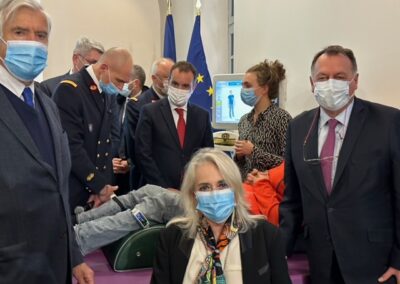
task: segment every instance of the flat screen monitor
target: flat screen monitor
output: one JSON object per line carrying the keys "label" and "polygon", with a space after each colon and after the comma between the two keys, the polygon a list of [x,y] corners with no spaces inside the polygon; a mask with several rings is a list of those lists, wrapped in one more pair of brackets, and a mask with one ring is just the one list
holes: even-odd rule
{"label": "flat screen monitor", "polygon": [[240,96],[244,74],[218,74],[213,77],[213,83],[214,89],[212,115],[213,128],[232,130],[237,129],[237,125],[241,117],[245,114],[251,111],[252,107],[249,106],[243,103]]}

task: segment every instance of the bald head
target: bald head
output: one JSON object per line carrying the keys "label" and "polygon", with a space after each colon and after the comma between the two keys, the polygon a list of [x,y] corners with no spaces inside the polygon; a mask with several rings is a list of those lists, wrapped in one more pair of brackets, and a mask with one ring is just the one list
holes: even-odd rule
{"label": "bald head", "polygon": [[127,49],[115,47],[109,49],[102,55],[97,63],[98,64],[107,64],[110,68],[114,69],[119,69],[124,66],[126,65],[130,65],[130,69],[131,71],[133,65],[133,61],[132,57],[130,53]]}
{"label": "bald head", "polygon": [[133,64],[133,60],[130,53],[127,49],[115,47],[110,49],[109,49],[102,55],[97,63],[93,65],[93,69],[95,73],[97,78],[105,83],[109,83],[111,81],[118,89],[122,90],[124,83],[128,83],[130,81]]}

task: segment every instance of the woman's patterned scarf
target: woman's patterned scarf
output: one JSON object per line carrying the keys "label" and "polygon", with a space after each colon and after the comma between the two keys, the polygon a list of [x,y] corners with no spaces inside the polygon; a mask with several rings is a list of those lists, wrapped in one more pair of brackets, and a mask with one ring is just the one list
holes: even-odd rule
{"label": "woman's patterned scarf", "polygon": [[216,242],[211,228],[204,217],[201,221],[201,224],[198,228],[198,233],[205,246],[211,250],[211,254],[206,257],[203,263],[199,273],[197,283],[200,284],[225,284],[226,282],[224,275],[220,258],[220,255],[224,249],[228,246],[229,242],[237,235],[238,229],[237,223],[230,220],[235,220],[234,213],[230,216],[224,225],[223,230],[217,242]]}

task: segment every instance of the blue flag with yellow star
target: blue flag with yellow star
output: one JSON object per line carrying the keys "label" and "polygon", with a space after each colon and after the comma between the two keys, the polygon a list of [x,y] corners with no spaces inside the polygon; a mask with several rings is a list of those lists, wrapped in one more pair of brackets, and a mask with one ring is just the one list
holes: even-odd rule
{"label": "blue flag with yellow star", "polygon": [[172,14],[168,14],[166,17],[165,27],[164,42],[164,46],[163,55],[165,58],[169,58],[173,60],[175,63],[176,59],[176,50],[175,43],[174,26]]}
{"label": "blue flag with yellow star", "polygon": [[187,61],[193,64],[196,68],[198,72],[198,75],[196,79],[197,83],[197,86],[192,95],[189,102],[199,105],[209,111],[211,118],[211,112],[213,89],[211,79],[209,74],[204,51],[202,41],[200,30],[200,15],[196,15],[195,22],[190,43],[187,59]]}

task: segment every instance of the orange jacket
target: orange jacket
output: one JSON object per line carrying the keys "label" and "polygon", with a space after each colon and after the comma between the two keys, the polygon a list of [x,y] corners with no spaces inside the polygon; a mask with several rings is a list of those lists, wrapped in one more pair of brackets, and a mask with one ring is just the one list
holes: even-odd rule
{"label": "orange jacket", "polygon": [[250,206],[250,210],[251,214],[260,214],[265,216],[269,222],[277,226],[279,225],[279,205],[283,198],[285,188],[284,181],[284,161],[278,166],[267,171],[269,178],[260,180],[253,184],[243,183],[243,187],[246,193],[247,200]]}

